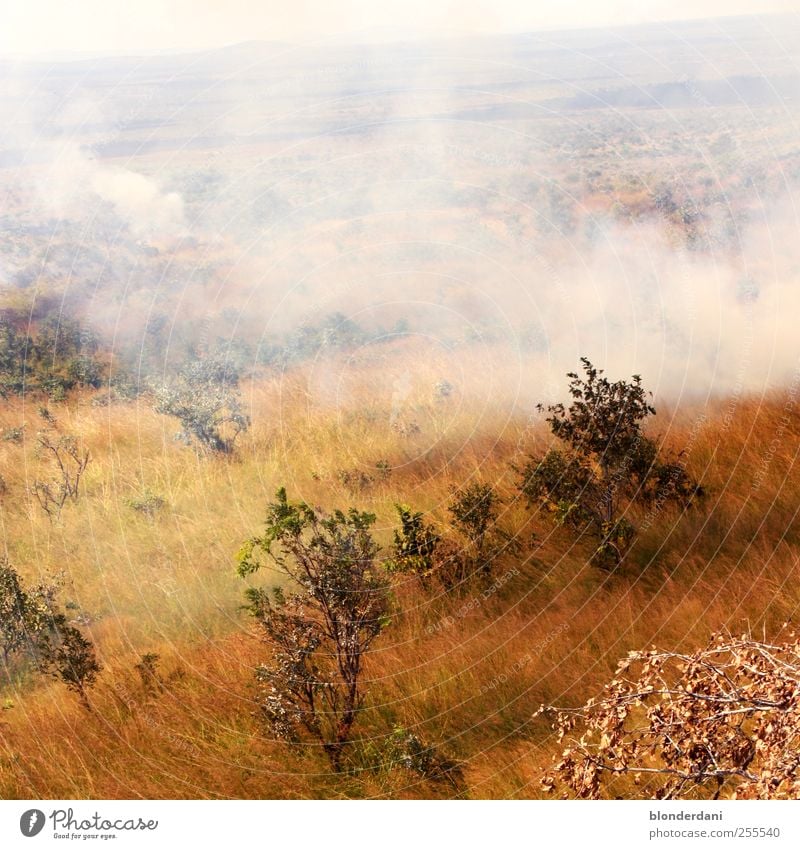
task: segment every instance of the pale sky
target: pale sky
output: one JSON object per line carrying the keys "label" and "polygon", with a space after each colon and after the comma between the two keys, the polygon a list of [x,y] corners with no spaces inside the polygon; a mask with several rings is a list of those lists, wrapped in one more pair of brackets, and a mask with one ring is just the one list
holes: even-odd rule
{"label": "pale sky", "polygon": [[800,0],[545,0],[337,0],[71,0],[0,0],[0,55],[46,54],[51,52],[112,53],[143,50],[207,49],[250,40],[273,40],[300,43],[332,39],[351,41],[384,41],[413,36],[530,31],[587,26],[610,26],[653,21],[781,12],[800,13]]}

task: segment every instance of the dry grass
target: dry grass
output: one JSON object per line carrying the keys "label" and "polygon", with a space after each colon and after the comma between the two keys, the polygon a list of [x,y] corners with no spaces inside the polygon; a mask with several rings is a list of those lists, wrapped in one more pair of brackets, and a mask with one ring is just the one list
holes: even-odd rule
{"label": "dry grass", "polygon": [[[586,565],[587,547],[524,508],[517,497],[511,464],[547,440],[542,424],[530,425],[531,399],[520,399],[512,379],[477,388],[453,378],[453,395],[439,398],[432,387],[442,376],[503,371],[500,362],[470,361],[462,350],[418,358],[410,370],[405,357],[318,363],[285,377],[244,387],[254,423],[235,459],[202,458],[172,439],[173,424],[141,403],[100,409],[81,397],[53,408],[63,430],[79,434],[92,455],[82,497],[52,524],[26,492],[43,470],[34,450],[38,404],[9,401],[0,412],[0,429],[26,425],[24,442],[0,441],[0,459],[7,488],[0,513],[4,546],[13,563],[30,578],[64,569],[69,579],[63,595],[86,614],[106,670],[92,694],[92,716],[56,684],[24,680],[6,688],[0,722],[0,795],[5,798],[88,797],[423,797],[451,795],[452,789],[403,770],[380,767],[380,750],[392,728],[401,724],[463,762],[470,797],[539,796],[538,778],[554,753],[554,736],[541,718],[531,719],[540,703],[581,703],[608,678],[621,654],[656,643],[667,648],[695,646],[717,627],[771,631],[797,611],[799,481],[794,472],[800,441],[800,417],[785,394],[660,410],[654,428],[709,490],[704,503],[689,512],[636,510],[633,519],[643,530],[622,571],[608,576]],[[358,727],[361,773],[332,777],[321,754],[312,747],[291,748],[266,740],[252,711],[252,670],[264,653],[240,608],[243,587],[232,565],[238,545],[259,528],[266,501],[278,486],[323,507],[355,505],[377,513],[380,540],[390,542],[394,501],[408,502],[446,525],[449,488],[475,478],[494,483],[505,499],[500,523],[522,543],[522,554],[497,564],[497,574],[518,570],[498,591],[451,597],[424,594],[412,583],[396,586],[397,616],[368,659],[369,703]],[[132,666],[147,651],[160,653],[164,691],[148,694]],[[165,506],[151,519],[125,504],[147,490],[164,498]],[[357,468],[374,479],[362,485],[344,482],[340,472]],[[382,459],[393,468],[385,480],[375,468]]]}

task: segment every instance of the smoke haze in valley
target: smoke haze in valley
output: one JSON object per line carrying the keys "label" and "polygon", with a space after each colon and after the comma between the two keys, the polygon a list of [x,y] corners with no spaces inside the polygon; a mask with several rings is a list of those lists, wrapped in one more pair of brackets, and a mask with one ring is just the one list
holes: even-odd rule
{"label": "smoke haze in valley", "polygon": [[[584,355],[618,378],[638,372],[658,397],[762,391],[792,382],[800,364],[794,318],[800,308],[800,243],[798,232],[800,29],[795,18],[706,20],[625,28],[368,45],[303,47],[256,42],[205,52],[58,61],[6,61],[0,68],[0,191],[4,199],[0,285],[6,294],[58,293],[64,309],[83,316],[116,345],[140,344],[156,323],[176,338],[243,339],[263,349],[336,312],[383,339],[414,338],[414,345],[431,351],[508,348],[508,389],[526,402],[557,397],[564,375]],[[459,379],[480,384],[483,376],[464,372]]]}

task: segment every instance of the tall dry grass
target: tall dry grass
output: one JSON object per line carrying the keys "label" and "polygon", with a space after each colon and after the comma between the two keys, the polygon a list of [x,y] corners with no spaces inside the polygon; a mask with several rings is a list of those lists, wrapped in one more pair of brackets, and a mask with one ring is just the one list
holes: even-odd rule
{"label": "tall dry grass", "polygon": [[[704,501],[690,510],[633,508],[631,518],[642,530],[623,567],[611,576],[587,565],[589,546],[530,510],[519,500],[513,465],[548,443],[547,428],[531,417],[536,392],[520,395],[515,379],[498,379],[488,387],[451,376],[503,371],[503,364],[452,351],[410,360],[408,347],[403,355],[321,362],[243,387],[254,423],[233,459],[203,457],[172,439],[175,423],[152,413],[145,401],[100,409],[83,396],[52,407],[62,430],[79,434],[91,456],[81,499],[51,523],[28,494],[32,481],[48,472],[34,450],[38,402],[9,401],[0,412],[0,429],[26,426],[23,442],[0,441],[0,461],[6,485],[0,516],[4,548],[12,562],[29,578],[65,571],[63,598],[85,619],[106,668],[92,694],[90,715],[59,686],[27,677],[4,687],[0,717],[0,795],[7,798],[427,797],[452,795],[453,788],[381,763],[388,735],[400,725],[462,762],[470,797],[537,797],[539,777],[557,748],[551,730],[535,712],[541,703],[577,704],[599,689],[625,652],[654,644],[671,648],[696,646],[718,627],[770,633],[797,611],[800,484],[794,470],[800,443],[800,419],[787,393],[660,408],[650,428],[708,490]],[[358,727],[359,770],[333,777],[315,746],[289,746],[268,740],[254,713],[252,671],[265,652],[241,610],[243,582],[235,576],[234,554],[244,539],[259,530],[265,504],[278,486],[323,508],[353,505],[376,512],[379,540],[390,544],[395,502],[407,502],[447,528],[450,488],[475,479],[493,483],[504,499],[499,523],[519,541],[520,553],[503,555],[494,574],[509,576],[495,592],[479,586],[457,596],[423,592],[412,582],[397,581],[395,617],[368,659],[369,699]],[[164,690],[149,692],[133,668],[143,652],[158,652]],[[164,507],[152,518],[134,511],[126,501],[148,491],[164,498]],[[435,387],[446,376],[454,389],[446,398]]]}

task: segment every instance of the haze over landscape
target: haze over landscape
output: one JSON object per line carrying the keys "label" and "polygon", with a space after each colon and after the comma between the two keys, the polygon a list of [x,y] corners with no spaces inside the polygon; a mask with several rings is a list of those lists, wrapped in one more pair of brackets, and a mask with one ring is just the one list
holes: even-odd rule
{"label": "haze over landscape", "polygon": [[[181,38],[118,31],[99,13],[95,30],[67,29],[57,45],[56,15],[36,42],[28,20],[3,41],[0,62],[0,524],[6,557],[42,604],[58,590],[67,624],[90,639],[99,669],[83,683],[53,669],[81,699],[68,703],[58,682],[36,675],[47,650],[25,656],[22,640],[7,652],[0,785],[3,797],[538,796],[559,743],[538,706],[583,703],[612,677],[620,657],[649,645],[694,649],[722,629],[778,629],[797,611],[797,490],[800,276],[797,190],[800,179],[800,18],[779,4],[759,15],[718,16],[718,3],[699,4],[689,19],[650,23],[626,6],[595,22],[580,4],[530,30],[524,13],[505,3],[486,21],[478,3],[455,22],[434,4],[414,36],[391,38],[408,20],[368,18],[358,4],[348,5],[338,25],[319,20],[301,41],[302,15],[274,21],[254,16],[251,39],[214,48],[247,22],[237,3],[216,35],[207,9]],[[374,512],[375,560],[391,588],[391,615],[382,610],[352,737],[333,744],[309,726],[287,749],[264,692],[264,607],[246,614],[235,552],[261,531],[265,506],[281,487],[327,517],[347,508]],[[545,492],[529,488],[564,435],[544,408],[574,399],[567,375],[582,370],[581,357],[615,381],[640,379],[657,414],[643,407],[633,430],[654,444],[643,472],[638,441],[612,475],[607,460],[577,456],[586,475],[564,496],[565,465]],[[445,548],[418,574],[422,548],[403,548],[396,504],[420,513]],[[490,487],[488,524],[475,535],[458,499],[473,485]],[[584,496],[600,479],[614,508],[600,523]],[[257,587],[295,587],[290,577],[241,569]],[[49,741],[41,754],[25,748],[30,735]],[[323,685],[332,716],[342,707]],[[458,559],[458,579],[442,576]]]}
{"label": "haze over landscape", "polygon": [[[792,193],[798,170],[793,146],[798,92],[796,19],[783,26],[736,19],[622,30],[313,49],[251,43],[201,54],[6,65],[2,157],[7,239],[0,259],[6,280],[22,288],[60,288],[66,303],[81,302],[105,330],[140,334],[146,320],[174,319],[177,300],[192,292],[193,320],[209,322],[226,309],[238,312],[220,333],[278,334],[299,323],[323,293],[330,313],[355,301],[373,325],[415,315],[424,332],[501,334],[533,349],[558,376],[582,352],[644,374],[654,389],[729,390],[741,371],[750,389],[784,381],[795,366],[793,351],[779,347],[789,337],[797,259],[789,233],[797,225]],[[742,347],[739,341],[770,336],[776,345]]]}

